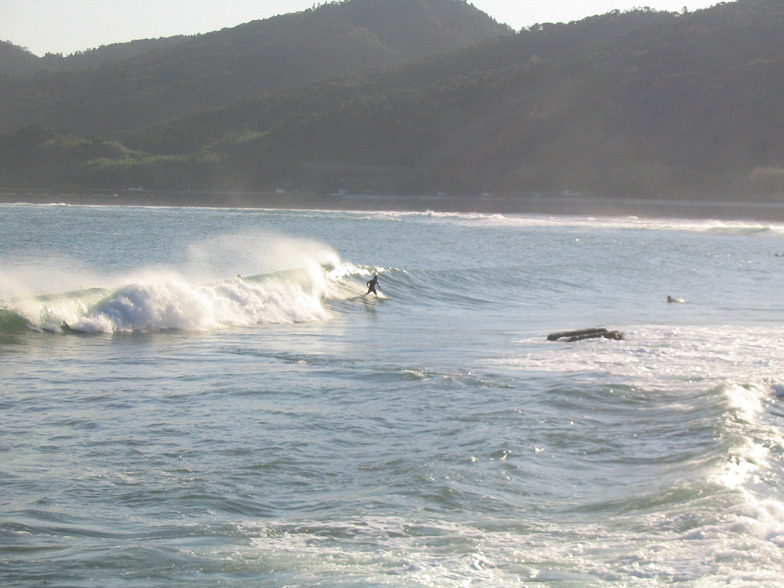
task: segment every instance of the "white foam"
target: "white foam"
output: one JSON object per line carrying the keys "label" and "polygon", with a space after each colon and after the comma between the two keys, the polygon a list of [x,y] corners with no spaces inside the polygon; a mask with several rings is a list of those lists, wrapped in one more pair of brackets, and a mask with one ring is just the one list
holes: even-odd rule
{"label": "white foam", "polygon": [[118,288],[93,309],[69,324],[73,329],[91,332],[151,331],[177,329],[182,330],[209,330],[235,326],[246,326],[275,323],[291,323],[326,319],[328,314],[321,304],[326,285],[324,278],[311,270],[288,274],[249,279],[238,278],[212,285],[195,285],[183,278],[172,275],[149,276]]}
{"label": "white foam", "polygon": [[[491,360],[493,364],[517,371],[564,373],[572,372],[577,376],[597,372],[646,389],[671,389],[673,385],[692,390],[718,386],[728,382],[738,382],[758,385],[773,393],[774,385],[784,373],[784,355],[770,353],[771,349],[781,347],[782,331],[779,327],[755,326],[667,326],[655,325],[627,327],[615,325],[626,334],[622,342],[599,339],[577,343],[547,342],[544,335],[518,341],[518,352],[501,359]],[[738,396],[733,401],[741,404],[744,397]]]}
{"label": "white foam", "polygon": [[[366,271],[343,262],[331,247],[312,240],[290,238],[274,234],[238,233],[190,244],[185,261],[177,267],[160,265],[122,274],[97,276],[76,262],[54,257],[48,262],[4,273],[4,288],[18,296],[3,305],[23,316],[34,329],[57,331],[64,325],[79,331],[108,333],[129,331],[182,330],[209,330],[235,326],[326,320],[330,316],[321,303],[332,296],[340,297],[346,277]],[[72,285],[76,291],[68,294],[52,294],[60,284]],[[33,297],[32,292],[47,292],[46,296]],[[256,277],[242,278],[243,273],[251,273]],[[94,287],[83,291],[82,284]]]}
{"label": "white foam", "polygon": [[234,559],[246,566],[256,565],[272,574],[279,574],[283,584],[305,584],[315,581],[340,584],[443,586],[521,586],[538,584],[658,586],[664,584],[713,585],[717,584],[775,586],[784,571],[780,554],[784,516],[781,504],[773,500],[717,513],[718,502],[693,503],[687,511],[663,513],[632,521],[622,516],[593,522],[577,520],[568,525],[527,520],[523,513],[504,524],[476,526],[467,521],[427,520],[415,521],[393,516],[356,519],[250,522],[237,524],[237,534],[248,537],[251,544],[230,554],[214,554],[224,559]]}

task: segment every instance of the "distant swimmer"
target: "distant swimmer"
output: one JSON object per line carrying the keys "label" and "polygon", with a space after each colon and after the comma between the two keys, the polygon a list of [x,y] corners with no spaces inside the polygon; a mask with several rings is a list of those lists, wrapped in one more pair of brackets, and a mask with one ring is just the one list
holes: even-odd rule
{"label": "distant swimmer", "polygon": [[671,296],[668,296],[667,298],[667,302],[670,303],[684,303],[685,301],[683,299],[675,298]]}
{"label": "distant swimmer", "polygon": [[374,295],[378,296],[376,289],[377,286],[378,288],[378,276],[374,275],[372,279],[373,280],[368,281],[367,284],[368,290],[366,294],[366,295],[372,292]]}

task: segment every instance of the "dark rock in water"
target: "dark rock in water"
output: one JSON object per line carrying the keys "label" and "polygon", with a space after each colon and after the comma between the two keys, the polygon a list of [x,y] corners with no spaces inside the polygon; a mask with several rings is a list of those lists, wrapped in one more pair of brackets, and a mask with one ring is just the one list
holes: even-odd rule
{"label": "dark rock in water", "polygon": [[605,328],[592,328],[588,329],[557,332],[547,336],[547,341],[555,341],[560,339],[564,339],[569,342],[579,341],[584,339],[601,338],[620,340],[624,339],[623,332],[616,330],[609,330]]}

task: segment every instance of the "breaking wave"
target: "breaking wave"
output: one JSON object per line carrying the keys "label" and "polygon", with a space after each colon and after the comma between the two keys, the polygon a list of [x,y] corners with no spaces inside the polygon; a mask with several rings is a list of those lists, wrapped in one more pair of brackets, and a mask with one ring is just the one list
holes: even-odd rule
{"label": "breaking wave", "polygon": [[327,299],[354,296],[362,292],[360,280],[368,271],[349,265],[337,268],[321,266],[247,277],[240,276],[214,284],[195,285],[183,278],[173,275],[154,275],[128,282],[115,289],[91,289],[61,294],[9,301],[0,307],[0,331],[6,332],[27,329],[49,332],[113,333],[120,332],[174,330],[210,330],[232,327],[325,320],[330,316],[322,302]]}
{"label": "breaking wave", "polygon": [[[216,278],[216,268],[236,269],[239,251],[224,243],[201,244],[191,251],[190,259],[179,268],[153,268],[122,277],[105,277],[116,285],[109,287],[80,288],[63,293],[40,295],[20,295],[0,301],[0,334],[28,330],[58,333],[108,333],[175,330],[200,331],[268,324],[287,324],[328,319],[331,313],[325,306],[325,301],[348,299],[364,293],[364,283],[376,268],[361,267],[341,261],[333,249],[317,243],[278,238],[268,250],[266,259],[245,257],[239,265],[260,267],[267,271],[249,276],[238,275],[227,279]],[[102,280],[90,275],[91,280]]]}

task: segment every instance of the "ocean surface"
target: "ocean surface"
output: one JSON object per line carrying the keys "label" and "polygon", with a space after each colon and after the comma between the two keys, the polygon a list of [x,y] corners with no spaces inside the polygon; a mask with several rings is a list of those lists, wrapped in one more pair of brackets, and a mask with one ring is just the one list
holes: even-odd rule
{"label": "ocean surface", "polygon": [[[0,586],[499,586],[783,586],[784,568],[784,224],[600,217],[27,205],[0,205]],[[621,330],[624,340],[547,341],[548,333],[592,327]],[[365,295],[365,282],[379,275],[380,296]]]}

